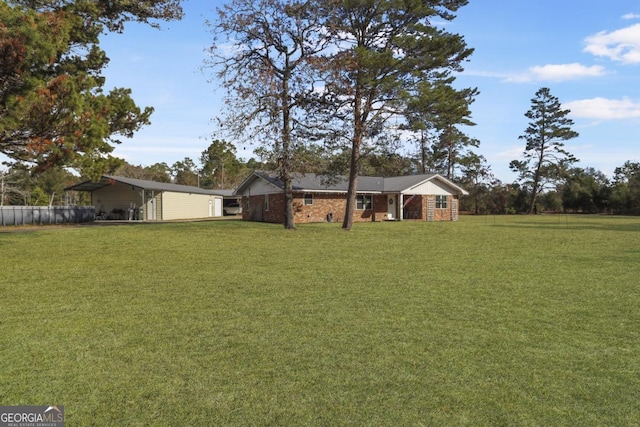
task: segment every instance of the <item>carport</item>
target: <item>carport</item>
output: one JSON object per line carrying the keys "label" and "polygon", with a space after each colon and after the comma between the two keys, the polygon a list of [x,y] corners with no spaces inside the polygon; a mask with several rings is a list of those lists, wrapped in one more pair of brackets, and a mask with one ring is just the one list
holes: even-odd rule
{"label": "carport", "polygon": [[105,175],[97,181],[86,181],[67,187],[64,191],[83,191],[91,193],[91,204],[95,207],[97,219],[139,220],[168,220],[222,217],[223,196],[219,191],[190,186]]}

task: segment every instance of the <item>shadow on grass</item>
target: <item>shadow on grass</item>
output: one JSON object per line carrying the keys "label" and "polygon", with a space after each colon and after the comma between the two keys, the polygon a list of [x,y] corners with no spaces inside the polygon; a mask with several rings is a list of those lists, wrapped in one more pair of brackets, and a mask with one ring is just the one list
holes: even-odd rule
{"label": "shadow on grass", "polygon": [[512,228],[528,228],[574,230],[596,230],[607,231],[630,232],[640,232],[640,217],[591,216],[561,215],[542,215],[544,216],[523,217],[507,222],[496,220],[493,223],[494,226]]}
{"label": "shadow on grass", "polygon": [[190,223],[201,223],[222,222],[237,223],[242,221],[241,217],[230,216],[226,217],[204,218],[188,220],[171,220],[163,221],[159,220],[155,221],[101,220],[85,223],[48,224],[18,225],[20,226],[0,226],[0,233],[33,232],[52,230],[61,229],[59,230],[81,228],[125,226],[155,226],[172,225]]}

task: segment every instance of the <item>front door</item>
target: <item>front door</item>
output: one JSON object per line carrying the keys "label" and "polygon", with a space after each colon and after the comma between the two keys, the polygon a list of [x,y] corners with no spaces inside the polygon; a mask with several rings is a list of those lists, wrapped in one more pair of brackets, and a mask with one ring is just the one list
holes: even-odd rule
{"label": "front door", "polygon": [[387,203],[388,209],[387,216],[387,220],[393,220],[397,219],[397,200],[396,195],[389,194],[387,198]]}

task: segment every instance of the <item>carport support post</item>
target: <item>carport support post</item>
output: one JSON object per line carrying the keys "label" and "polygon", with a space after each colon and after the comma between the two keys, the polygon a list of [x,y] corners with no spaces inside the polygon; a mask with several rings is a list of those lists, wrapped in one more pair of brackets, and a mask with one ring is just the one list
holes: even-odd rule
{"label": "carport support post", "polygon": [[403,221],[404,199],[404,195],[405,194],[401,193],[399,195],[399,221]]}
{"label": "carport support post", "polygon": [[144,210],[143,211],[143,216],[138,219],[143,220],[145,220],[144,215],[146,215],[145,202],[145,190],[143,187],[141,190],[141,200],[140,209]]}

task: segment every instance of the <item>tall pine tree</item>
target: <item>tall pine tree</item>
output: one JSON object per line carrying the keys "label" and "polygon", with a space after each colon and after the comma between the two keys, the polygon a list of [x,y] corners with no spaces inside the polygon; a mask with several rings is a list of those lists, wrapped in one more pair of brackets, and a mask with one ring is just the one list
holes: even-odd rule
{"label": "tall pine tree", "polygon": [[326,42],[318,22],[317,6],[311,1],[263,0],[234,0],[218,10],[218,17],[210,26],[215,37],[213,45],[210,49],[211,58],[206,65],[215,68],[226,92],[225,102],[230,107],[224,114],[221,122],[225,135],[233,140],[244,139],[260,139],[260,148],[276,157],[278,172],[284,187],[283,196],[285,200],[284,225],[286,229],[295,229],[293,201],[292,174],[295,168],[293,163],[296,145],[304,142],[297,136],[307,117],[302,113],[304,100],[309,92],[313,92],[313,71],[310,65],[315,55],[322,51]]}
{"label": "tall pine tree", "polygon": [[536,92],[535,96],[531,101],[531,108],[525,115],[530,121],[524,134],[518,138],[525,140],[526,144],[522,160],[514,160],[509,164],[512,170],[519,173],[519,180],[528,189],[530,197],[528,210],[530,214],[535,212],[536,199],[542,191],[560,181],[568,167],[578,160],[564,148],[564,141],[578,137],[579,134],[571,129],[573,122],[568,116],[570,110],[563,110],[559,101],[555,96],[551,95],[549,88],[543,87]]}
{"label": "tall pine tree", "polygon": [[95,176],[114,164],[114,158],[109,155],[121,137],[130,137],[142,126],[148,124],[152,108],[141,109],[134,103],[129,89],[117,88],[106,93],[103,89],[105,80],[101,73],[110,60],[99,46],[99,35],[106,31],[122,31],[125,23],[129,21],[145,22],[156,26],[155,19],[178,19],[183,15],[178,0],[142,0],[135,2],[124,0],[105,1],[27,0],[0,1],[0,152],[16,162],[34,165],[38,171],[55,166],[69,166]]}
{"label": "tall pine tree", "polygon": [[351,0],[339,2],[324,1],[327,32],[334,42],[333,52],[328,57],[325,81],[326,99],[332,102],[336,112],[334,116],[339,123],[336,128],[344,129],[345,137],[350,141],[351,151],[347,199],[343,225],[343,229],[349,230],[352,226],[356,205],[356,194],[362,148],[366,141],[383,131],[389,121],[403,114],[408,103],[420,95],[420,89],[425,82],[442,82],[446,84],[452,81],[451,73],[462,69],[461,65],[472,53],[461,36],[446,31],[432,22],[441,20],[448,21],[453,20],[458,9],[467,4],[467,0],[446,0],[397,2],[393,0]]}

